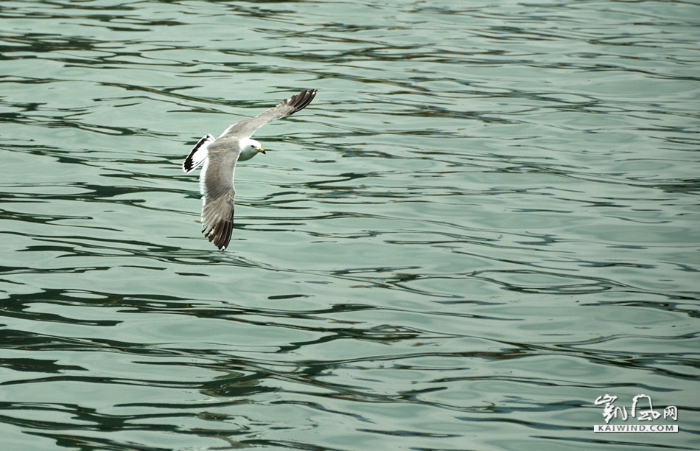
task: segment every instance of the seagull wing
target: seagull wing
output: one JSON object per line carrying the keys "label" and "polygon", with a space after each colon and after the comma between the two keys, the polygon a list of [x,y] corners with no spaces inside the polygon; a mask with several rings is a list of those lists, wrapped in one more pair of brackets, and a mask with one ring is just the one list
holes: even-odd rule
{"label": "seagull wing", "polygon": [[202,214],[202,233],[222,251],[227,247],[231,238],[233,226],[235,191],[233,181],[234,172],[239,153],[240,152],[210,152],[200,176],[201,191],[204,196]]}
{"label": "seagull wing", "polygon": [[273,121],[293,114],[303,109],[310,104],[317,94],[317,89],[305,90],[296,95],[284,100],[276,106],[265,111],[254,118],[241,121],[231,126],[223,132],[219,138],[226,138],[235,136],[240,139],[249,138],[261,127]]}
{"label": "seagull wing", "polygon": [[210,133],[201,139],[193,148],[188,156],[183,163],[182,167],[184,172],[188,173],[192,171],[203,162],[208,156],[208,146],[216,140]]}

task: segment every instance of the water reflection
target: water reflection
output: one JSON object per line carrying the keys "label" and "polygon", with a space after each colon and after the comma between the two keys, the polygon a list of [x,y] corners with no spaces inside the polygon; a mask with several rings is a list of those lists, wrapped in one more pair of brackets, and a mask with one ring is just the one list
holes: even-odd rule
{"label": "water reflection", "polygon": [[[420,449],[494,449],[588,448],[601,439],[589,430],[603,418],[594,400],[605,393],[628,398],[642,390],[660,404],[678,406],[680,434],[607,435],[606,447],[690,449],[698,426],[691,421],[697,341],[697,172],[695,128],[698,54],[692,32],[697,7],[689,3],[620,2],[552,4],[459,5],[453,2],[378,4],[323,2],[222,3],[216,2],[101,3],[40,2],[0,5],[2,82],[0,156],[6,169],[0,191],[1,366],[3,442],[15,449],[223,449],[254,447],[329,450],[390,447]],[[229,251],[215,252],[197,235],[199,189],[178,167],[201,130],[220,130],[292,89],[320,87],[313,111],[270,128],[270,155],[237,167],[237,224]]]}

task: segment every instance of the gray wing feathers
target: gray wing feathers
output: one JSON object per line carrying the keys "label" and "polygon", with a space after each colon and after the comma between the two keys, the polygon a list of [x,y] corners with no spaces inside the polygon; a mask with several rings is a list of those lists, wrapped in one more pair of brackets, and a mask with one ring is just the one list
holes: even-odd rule
{"label": "gray wing feathers", "polygon": [[231,136],[236,136],[240,138],[249,138],[261,127],[273,121],[293,114],[303,109],[310,104],[316,95],[317,89],[311,90],[303,90],[298,94],[283,101],[276,106],[265,111],[254,118],[241,121],[228,128],[220,137]]}
{"label": "gray wing feathers", "polygon": [[202,232],[218,249],[225,250],[231,239],[233,227],[233,216],[234,208],[233,197],[224,196],[216,199],[205,199],[202,215],[202,223],[203,227]]}
{"label": "gray wing feathers", "polygon": [[201,191],[204,196],[202,214],[202,233],[222,251],[227,247],[231,238],[233,226],[235,192],[233,182],[233,176],[239,152],[227,152],[225,153],[211,153],[201,173]]}

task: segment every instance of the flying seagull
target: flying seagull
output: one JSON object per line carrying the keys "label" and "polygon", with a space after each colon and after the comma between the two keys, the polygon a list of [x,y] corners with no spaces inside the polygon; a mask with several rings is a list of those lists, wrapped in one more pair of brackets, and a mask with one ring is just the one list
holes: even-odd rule
{"label": "flying seagull", "polygon": [[266,153],[259,142],[250,137],[261,127],[275,120],[289,116],[303,109],[310,104],[316,95],[317,89],[304,90],[253,118],[241,121],[228,127],[216,140],[210,133],[203,137],[194,147],[183,163],[182,167],[184,172],[189,173],[204,162],[200,177],[200,190],[204,197],[201,220],[203,234],[222,251],[228,246],[232,235],[235,191],[233,181],[236,162],[249,160],[259,153]]}

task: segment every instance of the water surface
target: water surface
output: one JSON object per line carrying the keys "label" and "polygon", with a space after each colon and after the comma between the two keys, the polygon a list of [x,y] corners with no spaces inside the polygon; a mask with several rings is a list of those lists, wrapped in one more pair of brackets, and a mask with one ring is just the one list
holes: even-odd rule
{"label": "water surface", "polygon": [[[0,158],[5,170],[0,185],[0,443],[12,450],[214,450],[247,448],[321,450],[585,450],[696,449],[700,440],[698,365],[700,239],[698,139],[700,5],[693,2],[632,1],[514,2],[395,1],[391,2],[66,1],[0,3]],[[236,229],[227,252],[217,251],[200,233],[198,180],[179,166],[199,138],[259,112],[306,87],[320,90],[310,107],[255,134],[269,152],[237,166]],[[597,397],[613,395],[629,415],[635,395],[648,394],[658,412],[675,405],[679,419],[658,418],[653,424],[678,424],[678,434],[593,434],[593,425],[606,423]],[[611,419],[611,424],[645,424],[632,417]]]}

